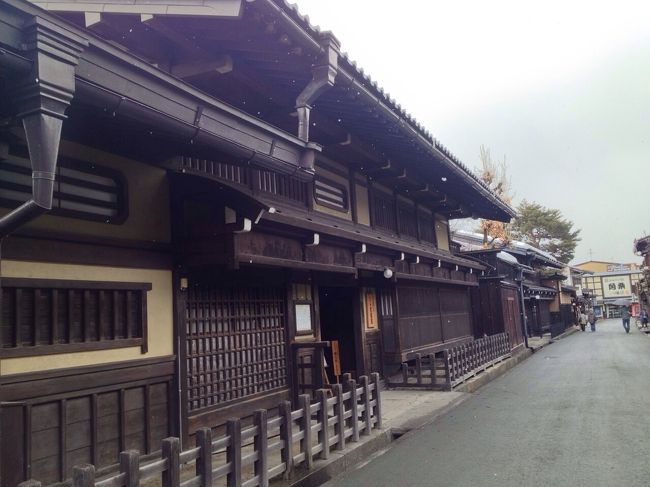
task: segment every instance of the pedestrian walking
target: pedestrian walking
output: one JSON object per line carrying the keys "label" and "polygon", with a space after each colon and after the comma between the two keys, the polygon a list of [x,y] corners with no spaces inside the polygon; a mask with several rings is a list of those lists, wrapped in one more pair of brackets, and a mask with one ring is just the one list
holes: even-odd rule
{"label": "pedestrian walking", "polygon": [[630,314],[629,310],[627,306],[623,306],[621,314],[623,326],[627,334],[630,330]]}
{"label": "pedestrian walking", "polygon": [[579,321],[580,330],[584,332],[586,327],[587,321],[587,316],[583,311],[580,312]]}
{"label": "pedestrian walking", "polygon": [[647,328],[648,324],[648,312],[646,308],[642,308],[639,313],[639,317],[641,321],[641,327],[643,328]]}
{"label": "pedestrian walking", "polygon": [[589,310],[589,312],[587,316],[587,320],[590,325],[591,332],[595,332],[596,330],[595,324],[596,322],[596,317],[593,311],[594,310]]}

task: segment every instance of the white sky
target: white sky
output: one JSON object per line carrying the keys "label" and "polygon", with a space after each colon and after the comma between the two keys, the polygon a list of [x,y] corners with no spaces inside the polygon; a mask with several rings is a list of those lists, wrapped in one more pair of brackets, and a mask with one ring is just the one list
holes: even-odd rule
{"label": "white sky", "polygon": [[556,1],[534,2],[521,1],[355,0],[296,0],[300,11],[322,29],[334,31],[348,55],[467,165],[477,167],[479,147],[485,144],[498,159],[506,155],[515,192],[515,204],[524,198],[561,210],[583,233],[574,261],[590,260],[639,261],[632,253],[632,240],[650,231],[650,188],[645,180],[650,182],[650,2],[636,1],[598,2]]}

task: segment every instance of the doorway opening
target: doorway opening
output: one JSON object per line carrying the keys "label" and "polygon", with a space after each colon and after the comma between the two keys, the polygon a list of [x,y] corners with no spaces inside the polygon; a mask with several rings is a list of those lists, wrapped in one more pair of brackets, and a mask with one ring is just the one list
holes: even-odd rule
{"label": "doorway opening", "polygon": [[[354,300],[357,296],[357,289],[348,287],[319,287],[319,299],[321,334],[322,340],[329,341],[338,340],[341,373],[351,373],[352,377],[356,379],[357,373],[356,342],[354,326]],[[327,355],[328,366],[326,370],[331,384],[337,381],[333,371],[331,351]]]}

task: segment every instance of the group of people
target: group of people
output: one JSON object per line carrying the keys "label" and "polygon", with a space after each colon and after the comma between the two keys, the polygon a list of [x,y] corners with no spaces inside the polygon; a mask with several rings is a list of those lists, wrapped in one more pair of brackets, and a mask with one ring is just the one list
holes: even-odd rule
{"label": "group of people", "polygon": [[[595,324],[597,319],[592,309],[587,312],[580,311],[579,324],[582,331],[585,331],[587,323],[588,325],[589,323],[591,332],[595,332],[596,330]],[[630,311],[628,307],[624,306],[621,311],[621,316],[624,330],[628,333],[630,332]],[[639,318],[641,322],[641,327],[646,328],[648,325],[648,317],[649,319],[648,311],[642,307],[639,313]]]}
{"label": "group of people", "polygon": [[595,322],[596,324],[596,317],[592,310],[589,310],[588,314],[583,311],[580,312],[579,323],[581,329],[584,333],[587,324],[589,324],[591,333],[596,331]]}

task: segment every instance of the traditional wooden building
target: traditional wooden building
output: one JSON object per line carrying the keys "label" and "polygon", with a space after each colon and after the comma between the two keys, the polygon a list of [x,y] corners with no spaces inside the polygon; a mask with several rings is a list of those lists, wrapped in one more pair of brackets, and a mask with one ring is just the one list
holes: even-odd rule
{"label": "traditional wooden building", "polygon": [[151,454],[170,433],[186,438],[199,426],[217,426],[230,416],[243,416],[336,378],[327,342],[337,341],[340,349],[340,371],[358,375],[387,369],[418,352],[429,352],[472,339],[474,333],[470,294],[486,266],[450,252],[448,220],[472,215],[507,221],[514,213],[340,51],[337,39],[314,28],[290,6],[275,0],[105,2],[5,0],[0,6],[0,88],[3,123],[0,133],[1,274],[0,383],[2,390],[0,472],[5,486],[33,477],[49,485],[69,478],[73,464],[88,462],[109,469],[120,450],[132,448]]}
{"label": "traditional wooden building", "polygon": [[524,305],[524,298],[522,282],[526,274],[533,274],[532,269],[519,263],[517,259],[506,250],[496,249],[484,249],[464,253],[480,260],[488,265],[488,269],[479,279],[479,287],[475,290],[474,307],[475,334],[478,339],[483,336],[507,332],[510,340],[511,348],[515,349],[525,343],[526,335],[522,310]]}
{"label": "traditional wooden building", "polygon": [[[452,237],[462,250],[460,255],[477,259],[488,264],[488,269],[479,280],[480,286],[477,295],[475,313],[477,335],[499,333],[508,330],[513,348],[521,343],[524,337],[551,331],[558,334],[573,323],[573,304],[571,296],[573,290],[569,288],[562,289],[562,282],[569,278],[564,274],[566,266],[558,261],[550,254],[523,242],[513,240],[508,242],[494,241],[493,248],[483,248],[483,235],[466,231],[456,231]],[[522,335],[518,333],[521,323],[525,324],[526,332]]]}

